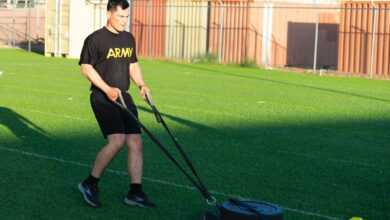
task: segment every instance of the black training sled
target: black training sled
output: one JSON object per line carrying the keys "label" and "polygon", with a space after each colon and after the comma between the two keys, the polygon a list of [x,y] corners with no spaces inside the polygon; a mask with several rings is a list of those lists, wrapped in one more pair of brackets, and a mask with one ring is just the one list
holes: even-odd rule
{"label": "black training sled", "polygon": [[250,201],[234,199],[229,199],[221,205],[217,205],[217,213],[207,212],[200,220],[283,220],[283,210],[278,206],[270,203],[257,201]]}
{"label": "black training sled", "polygon": [[192,172],[194,177],[190,175],[184,167],[172,156],[164,145],[147,129],[127,107],[121,93],[119,93],[119,102],[115,102],[115,104],[125,111],[134,119],[135,119],[143,130],[149,137],[178,168],[199,191],[205,199],[208,205],[213,206],[213,211],[207,212],[201,217],[201,220],[283,220],[283,210],[278,206],[270,203],[258,201],[249,201],[236,199],[232,198],[219,205],[216,199],[209,191],[203,183],[187,155],[184,151],[182,146],[178,143],[177,138],[174,137],[164,120],[162,116],[152,101],[150,96],[146,94],[146,101],[151,108],[155,116],[158,123],[161,123],[167,132],[186,163]]}

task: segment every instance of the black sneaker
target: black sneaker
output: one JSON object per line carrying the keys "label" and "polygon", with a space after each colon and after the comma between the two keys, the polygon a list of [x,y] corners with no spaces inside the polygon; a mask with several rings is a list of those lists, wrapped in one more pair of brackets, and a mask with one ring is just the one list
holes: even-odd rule
{"label": "black sneaker", "polygon": [[147,195],[143,192],[138,193],[136,194],[132,194],[130,191],[127,196],[124,199],[124,203],[128,205],[141,207],[144,208],[152,208],[156,207],[156,205],[148,199]]}
{"label": "black sneaker", "polygon": [[91,206],[97,208],[101,206],[101,204],[99,198],[99,194],[98,187],[95,185],[90,185],[86,184],[83,182],[81,182],[78,186],[79,189],[82,194],[85,201]]}

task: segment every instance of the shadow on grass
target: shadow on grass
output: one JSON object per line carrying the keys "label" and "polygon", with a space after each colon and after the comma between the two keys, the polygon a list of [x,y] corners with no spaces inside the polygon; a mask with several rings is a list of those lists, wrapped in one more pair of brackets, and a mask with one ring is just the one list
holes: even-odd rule
{"label": "shadow on grass", "polygon": [[[167,118],[167,123],[174,121],[192,127],[193,131],[173,130],[187,150],[208,186],[221,192],[237,194],[247,197],[275,202],[291,208],[300,208],[306,211],[317,210],[324,215],[347,217],[357,214],[365,219],[388,219],[389,171],[388,163],[390,154],[390,119],[343,121],[332,122],[328,121],[299,124],[271,125],[260,124],[248,126],[243,124],[237,127],[220,126],[216,129],[202,129],[208,126],[164,113]],[[35,155],[19,155],[14,152],[12,156],[21,156],[28,163],[29,159],[36,159],[36,155],[47,155],[52,157],[42,158],[57,164],[43,167],[14,162],[18,169],[17,173],[31,169],[39,169],[39,172],[30,174],[35,177],[58,182],[56,186],[31,185],[35,188],[54,187],[50,191],[54,193],[55,189],[61,186],[59,193],[53,196],[58,200],[65,196],[72,198],[71,204],[63,204],[69,207],[79,205],[81,200],[77,192],[70,190],[72,195],[69,195],[69,181],[74,185],[73,181],[83,178],[89,169],[77,163],[91,164],[103,140],[100,134],[87,131],[71,136],[65,132],[54,139],[49,137],[48,133],[25,117],[8,108],[0,107],[0,122],[22,140],[22,144],[10,142],[6,145],[10,148],[16,147],[26,152],[35,152]],[[145,140],[145,172],[154,179],[146,185],[162,206],[158,212],[151,212],[152,219],[159,219],[158,215],[164,215],[164,219],[194,219],[194,213],[190,211],[197,208],[200,203],[193,201],[199,198],[185,188],[176,188],[174,184],[189,184],[160,153],[146,137]],[[127,211],[125,207],[114,207],[115,212],[104,212],[94,213],[95,217],[110,218],[133,218],[138,215]],[[13,176],[11,168],[2,168],[11,173],[5,178],[1,178],[4,192],[16,185],[24,185],[24,178]],[[109,167],[119,170],[125,170],[124,164],[126,160],[122,153]],[[116,186],[121,180],[105,178],[105,185]],[[105,191],[113,191],[116,197],[123,190],[116,187],[106,187]],[[53,198],[35,198],[31,201],[38,199],[47,205]],[[298,219],[314,219],[309,216],[295,213]],[[163,141],[169,141],[162,130],[158,130],[157,135],[163,137]],[[46,207],[37,205],[38,212],[46,213]],[[72,214],[87,218],[81,210]],[[158,183],[154,180],[167,180],[172,184]],[[26,216],[30,213],[27,208],[19,214]],[[47,169],[48,174],[44,178],[41,169]],[[74,123],[69,125],[69,129],[78,125]],[[25,197],[13,197],[22,201]],[[147,109],[141,108],[142,111],[151,112]],[[55,148],[45,148],[54,144]],[[143,213],[145,220],[149,214]],[[61,158],[56,161],[51,158]],[[125,187],[125,183],[119,186]]]}
{"label": "shadow on grass", "polygon": [[37,139],[45,140],[49,139],[48,133],[43,130],[42,128],[35,124],[27,118],[21,115],[9,108],[0,106],[0,125],[2,125],[9,129],[14,135],[20,139],[26,139],[28,142],[28,138],[33,137]]}
{"label": "shadow on grass", "polygon": [[[193,128],[200,129],[205,129],[212,130],[212,128],[203,124],[199,123],[183,118],[178,117],[167,113],[161,112],[160,112],[163,117],[173,121],[180,124]],[[138,110],[152,114],[154,114],[152,110],[148,108],[141,106],[137,106]]]}

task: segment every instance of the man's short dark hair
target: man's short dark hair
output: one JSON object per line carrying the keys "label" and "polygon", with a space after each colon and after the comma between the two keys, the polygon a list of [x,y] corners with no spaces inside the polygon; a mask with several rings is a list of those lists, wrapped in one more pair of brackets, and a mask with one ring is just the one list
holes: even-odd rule
{"label": "man's short dark hair", "polygon": [[119,5],[122,9],[127,9],[129,7],[129,3],[128,0],[109,0],[107,6],[107,11],[114,10],[116,10]]}

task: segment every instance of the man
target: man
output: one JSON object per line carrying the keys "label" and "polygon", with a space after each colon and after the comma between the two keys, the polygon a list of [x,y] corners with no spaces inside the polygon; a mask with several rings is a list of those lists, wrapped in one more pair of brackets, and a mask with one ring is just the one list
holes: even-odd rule
{"label": "man", "polygon": [[101,203],[99,197],[98,182],[104,171],[111,161],[120,150],[125,143],[128,148],[128,170],[131,182],[129,191],[123,202],[129,205],[136,205],[142,207],[153,207],[155,206],[148,198],[141,188],[143,164],[141,132],[138,123],[117,106],[114,103],[118,98],[121,92],[128,108],[138,117],[136,106],[134,104],[131,97],[127,92],[130,84],[130,79],[139,87],[141,96],[145,99],[147,94],[150,92],[143,79],[140,67],[137,61],[134,36],[124,30],[128,22],[129,14],[129,3],[125,0],[109,0],[107,7],[107,25],[101,29],[97,30],[86,38],[81,54],[79,63],[82,73],[91,83],[91,91],[90,99],[92,108],[103,135],[107,140],[107,144],[99,151],[90,174],[84,181],[79,184],[79,189],[87,203],[93,207],[100,207]]}

